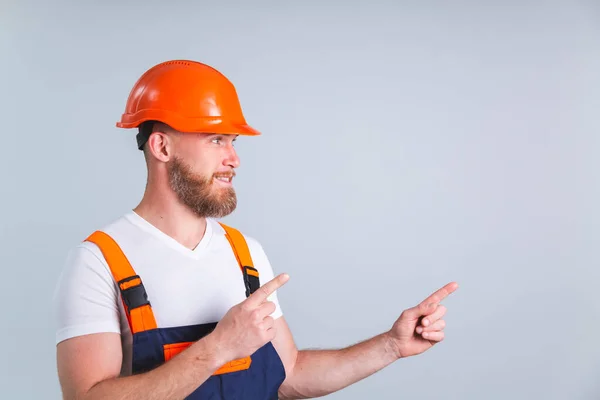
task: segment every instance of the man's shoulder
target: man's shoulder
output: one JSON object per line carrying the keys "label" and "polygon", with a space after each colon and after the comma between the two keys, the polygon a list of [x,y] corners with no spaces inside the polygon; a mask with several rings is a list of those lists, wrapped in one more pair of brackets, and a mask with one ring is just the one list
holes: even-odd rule
{"label": "man's shoulder", "polygon": [[88,239],[96,232],[102,232],[116,240],[127,227],[129,218],[128,213],[124,213],[97,225],[96,227],[92,227],[87,230],[77,243],[72,244],[68,250],[70,257],[88,257],[92,255],[101,259],[103,258],[100,250],[96,244]]}
{"label": "man's shoulder", "polygon": [[95,231],[101,231],[109,235],[117,235],[126,230],[130,229],[135,226],[133,218],[134,214],[132,210],[121,214],[108,220],[103,223],[98,225],[96,229],[93,229],[89,232],[92,233]]}

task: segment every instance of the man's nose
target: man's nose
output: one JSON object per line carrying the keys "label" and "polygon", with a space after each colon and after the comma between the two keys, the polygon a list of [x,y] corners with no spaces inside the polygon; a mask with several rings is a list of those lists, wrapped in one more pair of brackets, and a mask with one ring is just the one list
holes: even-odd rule
{"label": "man's nose", "polygon": [[238,168],[240,164],[240,160],[234,147],[232,144],[229,144],[227,150],[226,159],[225,157],[224,164],[233,168]]}

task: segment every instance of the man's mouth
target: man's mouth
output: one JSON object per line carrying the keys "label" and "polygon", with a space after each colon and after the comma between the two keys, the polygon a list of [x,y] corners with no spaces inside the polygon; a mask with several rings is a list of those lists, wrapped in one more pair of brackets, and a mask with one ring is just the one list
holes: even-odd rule
{"label": "man's mouth", "polygon": [[219,174],[215,174],[214,177],[215,180],[228,184],[231,184],[232,181],[235,176],[235,172],[231,173],[227,173],[223,174],[224,173]]}

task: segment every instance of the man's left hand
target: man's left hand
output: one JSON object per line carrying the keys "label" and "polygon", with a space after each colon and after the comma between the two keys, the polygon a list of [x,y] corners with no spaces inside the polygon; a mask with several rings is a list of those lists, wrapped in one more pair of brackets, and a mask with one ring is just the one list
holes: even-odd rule
{"label": "man's left hand", "polygon": [[419,354],[427,350],[444,339],[444,335],[445,321],[442,319],[446,312],[446,307],[440,304],[442,300],[455,291],[458,287],[457,283],[451,282],[435,292],[415,307],[405,310],[394,324],[388,335],[391,340],[399,358],[407,357]]}

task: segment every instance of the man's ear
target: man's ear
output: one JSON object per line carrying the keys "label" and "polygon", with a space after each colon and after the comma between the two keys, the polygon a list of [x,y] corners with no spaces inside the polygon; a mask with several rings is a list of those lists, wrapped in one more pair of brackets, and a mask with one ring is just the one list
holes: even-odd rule
{"label": "man's ear", "polygon": [[153,157],[162,162],[168,162],[172,155],[173,150],[172,147],[171,138],[165,133],[161,131],[154,131],[150,136],[146,144],[146,151],[149,156]]}

